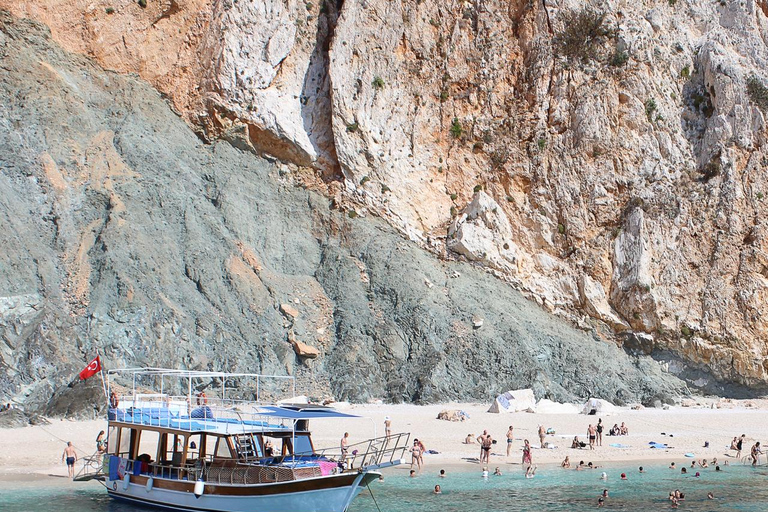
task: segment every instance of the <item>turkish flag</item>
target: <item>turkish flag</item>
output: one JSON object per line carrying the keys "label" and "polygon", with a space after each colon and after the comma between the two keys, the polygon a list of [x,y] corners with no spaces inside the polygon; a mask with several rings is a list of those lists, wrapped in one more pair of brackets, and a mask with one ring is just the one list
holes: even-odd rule
{"label": "turkish flag", "polygon": [[98,373],[101,369],[100,359],[98,355],[97,357],[88,364],[79,374],[80,380],[84,380]]}

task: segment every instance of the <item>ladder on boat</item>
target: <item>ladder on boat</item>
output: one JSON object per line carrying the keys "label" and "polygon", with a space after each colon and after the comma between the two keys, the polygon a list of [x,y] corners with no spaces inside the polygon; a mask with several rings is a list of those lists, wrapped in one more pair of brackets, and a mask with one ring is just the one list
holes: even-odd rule
{"label": "ladder on boat", "polygon": [[251,433],[246,433],[244,434],[238,434],[234,436],[234,442],[238,457],[247,461],[259,458],[256,441]]}

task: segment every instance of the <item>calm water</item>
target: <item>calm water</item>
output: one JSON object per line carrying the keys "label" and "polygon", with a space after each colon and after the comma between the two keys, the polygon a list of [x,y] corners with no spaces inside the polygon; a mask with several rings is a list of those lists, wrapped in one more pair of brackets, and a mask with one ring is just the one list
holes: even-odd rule
{"label": "calm water", "polygon": [[[382,512],[484,512],[535,511],[546,512],[595,510],[599,493],[605,488],[610,491],[605,510],[639,511],[671,510],[666,497],[670,490],[679,489],[687,495],[679,509],[703,512],[736,511],[763,512],[768,510],[768,468],[752,468],[748,466],[728,466],[720,474],[711,469],[699,469],[702,475],[698,478],[661,467],[646,467],[647,474],[638,474],[637,466],[615,465],[595,470],[585,471],[563,470],[553,467],[540,468],[535,478],[525,479],[519,467],[514,466],[502,476],[482,479],[478,471],[449,473],[446,478],[436,478],[437,466],[427,467],[423,475],[410,479],[405,471],[400,469],[387,473],[384,481],[372,486],[375,499]],[[0,512],[127,512],[150,510],[114,502],[108,498],[99,484],[93,482],[67,484],[44,488],[39,485],[6,483],[0,484]],[[349,512],[378,512],[375,502],[365,490],[355,501]],[[444,494],[434,496],[431,491],[436,483],[441,485]],[[607,483],[600,480],[600,473],[603,469],[610,475]],[[620,472],[626,472],[630,480],[620,481]],[[708,491],[715,492],[716,500],[707,500]]]}

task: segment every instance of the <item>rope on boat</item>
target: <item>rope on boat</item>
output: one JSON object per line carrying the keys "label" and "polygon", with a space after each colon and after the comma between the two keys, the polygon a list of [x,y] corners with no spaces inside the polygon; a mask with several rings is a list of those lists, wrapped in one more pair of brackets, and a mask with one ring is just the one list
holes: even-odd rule
{"label": "rope on boat", "polygon": [[381,512],[381,509],[379,507],[371,488],[370,487],[369,483],[366,483],[366,487],[367,487],[375,505],[378,512]]}

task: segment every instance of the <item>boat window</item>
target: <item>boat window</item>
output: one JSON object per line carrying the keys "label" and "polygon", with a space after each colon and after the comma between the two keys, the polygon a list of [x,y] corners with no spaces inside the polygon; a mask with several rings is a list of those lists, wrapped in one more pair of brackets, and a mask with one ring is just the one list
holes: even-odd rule
{"label": "boat window", "polygon": [[305,435],[296,435],[294,442],[294,455],[311,455],[313,452],[312,443],[311,445],[310,437]]}
{"label": "boat window", "polygon": [[161,437],[160,445],[161,445],[158,455],[159,460],[161,460],[175,464],[179,464],[181,461],[182,452],[184,445],[184,437],[176,434],[168,434],[164,433]]}
{"label": "boat window", "polygon": [[264,456],[279,456],[286,455],[285,451],[287,451],[287,446],[284,446],[283,440],[279,438],[262,435],[262,440],[264,444]]}
{"label": "boat window", "polygon": [[120,435],[118,451],[118,455],[122,457],[128,458],[130,454],[131,445],[132,437],[132,429],[123,426],[120,430]]}
{"label": "boat window", "polygon": [[215,452],[215,457],[220,458],[233,458],[229,446],[225,437],[218,437]]}
{"label": "boat window", "polygon": [[138,459],[143,455],[148,456],[150,460],[155,460],[158,454],[159,436],[159,432],[148,430],[142,430],[140,433],[139,442],[136,453]]}
{"label": "boat window", "polygon": [[118,454],[118,427],[111,426],[108,429],[107,445],[108,453],[113,454]]}
{"label": "boat window", "polygon": [[188,437],[187,440],[187,460],[193,459],[205,458],[205,448],[203,444],[204,442],[203,438],[204,434],[196,434]]}

